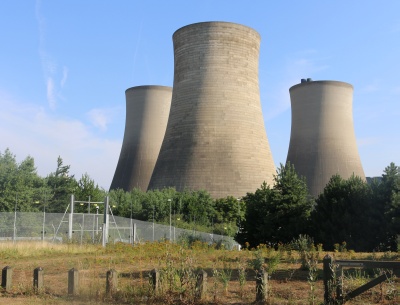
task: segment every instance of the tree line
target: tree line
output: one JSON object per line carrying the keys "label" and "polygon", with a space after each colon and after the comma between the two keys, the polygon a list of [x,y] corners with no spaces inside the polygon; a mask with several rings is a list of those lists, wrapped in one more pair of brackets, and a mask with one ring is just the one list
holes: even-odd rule
{"label": "tree line", "polygon": [[[79,213],[89,211],[89,202],[104,202],[104,197],[108,195],[111,208],[114,215],[146,221],[154,221],[167,224],[171,221],[177,227],[233,236],[238,231],[237,223],[244,218],[245,209],[244,202],[232,197],[223,198],[215,200],[211,198],[208,192],[203,190],[178,192],[172,188],[144,192],[138,189],[127,192],[121,189],[108,191],[100,188],[86,172],[78,181],[70,172],[70,165],[64,165],[62,158],[58,157],[55,171],[44,177],[38,176],[33,157],[28,156],[22,162],[18,163],[14,154],[7,148],[4,153],[0,153],[0,212],[38,212],[65,213],[73,193],[76,201],[85,201],[75,205],[74,212]],[[90,204],[90,213],[103,213],[103,204],[97,205],[98,211],[95,204]]]}
{"label": "tree line", "polygon": [[323,244],[324,250],[333,250],[338,244],[357,251],[397,251],[397,236],[400,232],[400,167],[392,163],[384,169],[382,177],[373,179],[368,183],[356,175],[345,180],[338,175],[332,177],[322,193],[316,198],[312,198],[308,193],[307,186],[304,178],[297,175],[294,166],[290,164],[282,165],[278,168],[273,188],[264,184],[253,193],[249,193],[243,198],[246,206],[245,220],[241,225],[239,232],[236,236],[237,242],[253,247],[261,243],[274,245],[290,243],[293,239],[301,235],[307,235],[313,238],[315,243]]}
{"label": "tree line", "polygon": [[[19,163],[8,148],[0,156],[0,212],[10,212],[14,211],[35,212],[42,211],[64,213],[70,200],[70,195],[74,194],[76,200],[90,202],[103,201],[105,196],[109,196],[112,209],[114,215],[142,220],[168,224],[178,227],[233,236],[240,244],[252,247],[262,244],[276,245],[289,243],[300,235],[306,234],[314,239],[315,243],[322,243],[325,250],[331,250],[338,244],[346,244],[347,248],[358,251],[387,250],[397,251],[397,235],[400,231],[400,168],[393,163],[385,168],[381,177],[373,179],[369,183],[358,177],[344,179],[337,175],[332,177],[322,193],[316,198],[310,197],[304,177],[299,177],[292,164],[280,165],[274,178],[274,185],[270,186],[264,183],[256,190],[241,198],[230,197],[213,199],[206,190],[193,191],[187,190],[179,192],[172,188],[144,192],[137,189],[127,192],[120,189],[108,192],[97,185],[86,172],[79,180],[69,173],[71,166],[63,164],[62,158],[58,157],[54,172],[42,178],[37,173],[33,158],[29,156]],[[75,212],[88,212],[89,205],[75,205]],[[94,204],[90,206],[90,213],[97,212]],[[99,205],[99,214],[104,206]]]}

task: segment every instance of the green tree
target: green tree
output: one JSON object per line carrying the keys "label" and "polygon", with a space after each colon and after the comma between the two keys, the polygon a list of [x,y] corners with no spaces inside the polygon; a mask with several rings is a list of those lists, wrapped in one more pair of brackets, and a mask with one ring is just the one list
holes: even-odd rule
{"label": "green tree", "polygon": [[27,156],[19,165],[16,161],[15,155],[7,148],[3,154],[0,153],[0,211],[13,211],[16,207],[18,211],[37,211],[38,207],[35,203],[39,202],[41,195],[41,190],[44,185],[44,180],[38,176],[35,166],[33,157]]}
{"label": "green tree", "polygon": [[248,242],[252,247],[262,243],[266,244],[287,243],[291,241],[293,237],[308,233],[309,229],[308,227],[310,214],[314,204],[308,192],[307,186],[304,178],[299,178],[292,164],[288,163],[283,167],[282,163],[274,178],[275,185],[271,188],[265,183],[254,193],[248,193],[243,199],[246,204],[246,213],[242,228],[235,238],[242,244]]}
{"label": "green tree", "polygon": [[74,194],[77,189],[77,183],[73,175],[71,177],[69,174],[70,165],[64,165],[61,157],[59,156],[57,160],[57,167],[55,172],[49,174],[47,178],[47,184],[50,189],[52,193],[52,197],[49,202],[48,209],[49,212],[64,213],[70,201],[71,194]]}
{"label": "green tree", "polygon": [[253,247],[263,243],[266,244],[271,241],[271,234],[275,229],[274,224],[270,221],[272,217],[271,212],[271,205],[274,191],[264,182],[259,189],[256,190],[255,193],[248,193],[242,200],[246,204],[245,216],[241,223],[241,230],[236,234],[235,238],[239,243],[243,245],[247,243]]}
{"label": "green tree", "polygon": [[133,219],[144,220],[149,220],[147,213],[143,212],[142,204],[146,201],[146,192],[144,192],[139,189],[135,188],[131,192],[127,192],[122,189],[112,190],[109,193],[110,203],[113,207],[113,211],[114,215],[116,215],[128,218],[132,217]]}
{"label": "green tree", "polygon": [[311,211],[314,206],[314,202],[309,195],[307,185],[304,177],[298,177],[293,164],[288,163],[284,166],[281,164],[277,171],[277,175],[273,178],[275,183],[273,187],[274,192],[272,208],[273,216],[272,221],[276,230],[277,230],[274,235],[276,242],[282,242],[286,243],[291,241],[296,236],[307,233],[309,230],[309,222]]}
{"label": "green tree", "polygon": [[390,163],[390,165],[385,168],[382,177],[382,179],[374,181],[372,185],[374,196],[375,208],[378,208],[381,213],[382,221],[380,226],[381,230],[381,250],[388,250],[397,251],[397,236],[400,231],[400,167],[396,166],[395,163]]}
{"label": "green tree", "polygon": [[[183,220],[190,223],[206,226],[210,226],[212,217],[214,214],[214,201],[208,192],[203,190],[195,191],[190,191],[186,190],[179,195],[178,195],[174,203],[174,207],[179,211],[180,209]],[[179,207],[178,205],[179,201],[183,204]]]}
{"label": "green tree", "polygon": [[[82,212],[87,213],[89,206],[89,202],[104,202],[104,198],[106,195],[106,191],[98,186],[93,179],[92,180],[86,172],[77,182],[75,189],[75,200],[82,201],[87,201],[88,203],[81,206],[79,204],[76,208],[76,212]],[[90,204],[90,211],[91,213],[95,212],[96,208],[95,204]],[[103,212],[100,209],[99,212]],[[99,207],[103,205],[99,205]]]}
{"label": "green tree", "polygon": [[214,204],[215,216],[213,216],[214,232],[218,234],[233,236],[237,233],[241,224],[244,220],[245,213],[246,207],[245,201],[240,198],[236,198],[229,196],[225,198],[216,199]]}
{"label": "green tree", "polygon": [[324,248],[329,250],[333,249],[334,244],[346,242],[348,248],[358,251],[365,251],[372,250],[379,242],[379,234],[376,230],[381,222],[379,215],[373,207],[371,187],[363,180],[359,177],[353,176],[346,180],[342,179],[339,175],[335,175],[330,180],[323,192],[316,200],[316,207],[312,214],[314,238],[316,242],[324,244]]}

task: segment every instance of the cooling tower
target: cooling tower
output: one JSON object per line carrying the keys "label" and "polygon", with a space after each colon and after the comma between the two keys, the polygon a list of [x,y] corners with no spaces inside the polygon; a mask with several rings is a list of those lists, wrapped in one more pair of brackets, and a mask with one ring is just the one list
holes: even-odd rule
{"label": "cooling tower", "polygon": [[256,190],[265,181],[271,185],[275,169],[265,130],[260,101],[258,77],[258,64],[260,37],[256,31],[246,26],[224,22],[204,22],[186,26],[177,30],[173,35],[174,53],[174,80],[170,115],[165,136],[155,168],[148,189],[159,189],[165,187],[175,187],[179,192],[185,189],[196,190],[205,189],[215,198],[231,195],[239,197]]}
{"label": "cooling tower", "polygon": [[110,189],[116,189],[120,188],[126,191],[136,188],[146,191],[158,156],[165,133],[171,104],[172,88],[161,86],[140,86],[130,88],[126,90],[126,116],[125,131],[120,156]]}
{"label": "cooling tower", "polygon": [[287,161],[293,164],[298,174],[306,177],[309,190],[311,195],[316,196],[323,192],[325,186],[333,175],[338,174],[344,179],[348,179],[353,174],[365,179],[364,173],[358,152],[353,124],[352,105],[353,86],[347,83],[336,81],[312,81],[308,79],[290,88],[292,119],[290,143],[288,152]]}

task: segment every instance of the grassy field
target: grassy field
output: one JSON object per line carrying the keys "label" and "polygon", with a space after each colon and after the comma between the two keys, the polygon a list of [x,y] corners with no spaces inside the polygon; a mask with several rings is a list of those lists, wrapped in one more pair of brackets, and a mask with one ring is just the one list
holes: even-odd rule
{"label": "grassy field", "polygon": [[[105,248],[92,245],[58,244],[20,242],[16,244],[8,243],[0,243],[0,268],[7,266],[13,267],[13,286],[10,292],[0,291],[0,304],[194,304],[254,304],[256,294],[255,269],[261,265],[270,275],[268,286],[268,304],[323,304],[322,259],[328,252],[314,251],[305,253],[284,249],[276,250],[262,246],[257,249],[239,251],[219,250],[197,241],[189,247],[167,242],[146,243],[133,246],[125,244],[110,245]],[[346,304],[400,304],[398,279],[388,279],[386,281]],[[383,270],[368,270],[352,269],[345,271],[344,287],[346,293],[376,277]],[[398,253],[357,253],[348,251],[342,252],[328,253],[337,259],[399,260]],[[195,272],[200,268],[207,272],[207,291],[205,300],[195,301]],[[72,268],[79,269],[80,294],[72,298],[68,296],[68,271]],[[106,294],[106,272],[111,269],[118,271],[118,290],[111,296]],[[44,270],[44,290],[37,292],[33,291],[33,269],[41,266]],[[155,268],[160,270],[161,289],[155,294],[149,280],[149,272]],[[309,268],[302,268],[302,264]]]}

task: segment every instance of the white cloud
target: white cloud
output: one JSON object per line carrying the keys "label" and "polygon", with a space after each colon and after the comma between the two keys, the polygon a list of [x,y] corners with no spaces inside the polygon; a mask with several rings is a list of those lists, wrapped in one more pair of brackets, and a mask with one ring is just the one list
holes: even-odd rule
{"label": "white cloud", "polygon": [[61,88],[63,88],[67,80],[68,76],[68,69],[65,65],[63,68],[63,74],[60,85],[61,85]]}
{"label": "white cloud", "polygon": [[102,109],[93,109],[88,112],[88,116],[91,123],[96,127],[103,131],[107,130],[107,125],[109,121],[106,111]]}
{"label": "white cloud", "polygon": [[[36,19],[38,24],[39,40],[39,55],[41,62],[43,72],[43,76],[45,80],[47,99],[50,109],[55,110],[57,103],[57,99],[61,96],[61,92],[57,88],[57,83],[53,79],[59,79],[58,74],[58,68],[57,63],[47,51],[45,47],[45,39],[46,23],[45,19],[41,13],[41,1],[37,0],[35,10]],[[60,84],[60,88],[62,89],[67,81],[68,75],[68,68],[64,65],[62,73]]]}
{"label": "white cloud", "polygon": [[55,93],[54,82],[52,78],[51,77],[47,79],[47,97],[48,103],[50,108],[54,110],[56,106],[56,98]]}
{"label": "white cloud", "polygon": [[118,106],[114,108],[105,108],[101,109],[99,108],[95,108],[91,110],[87,113],[88,118],[92,125],[98,128],[102,131],[106,131],[108,126],[108,125],[119,111],[119,110]]}
{"label": "white cloud", "polygon": [[108,190],[114,173],[121,147],[121,141],[97,136],[90,131],[90,127],[78,120],[61,118],[47,112],[42,108],[35,105],[21,103],[6,94],[0,92],[0,106],[2,110],[0,114],[0,151],[4,151],[8,147],[17,156],[17,160],[20,161],[29,155],[33,157],[40,175],[45,176],[56,169],[56,161],[59,154],[63,159],[65,164],[71,165],[70,174],[74,174],[78,180],[86,172],[102,187]]}

